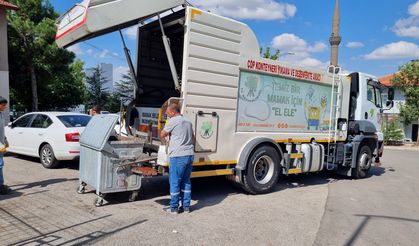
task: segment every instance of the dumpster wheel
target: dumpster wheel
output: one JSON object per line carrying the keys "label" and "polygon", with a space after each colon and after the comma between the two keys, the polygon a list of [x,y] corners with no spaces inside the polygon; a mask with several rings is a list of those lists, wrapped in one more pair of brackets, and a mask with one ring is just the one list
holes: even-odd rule
{"label": "dumpster wheel", "polygon": [[80,194],[84,194],[86,192],[86,188],[85,188],[87,184],[83,182],[79,185],[79,186],[77,190],[77,193]]}
{"label": "dumpster wheel", "polygon": [[139,196],[139,192],[137,189],[136,191],[132,191],[128,198],[129,202],[133,202],[137,200]]}
{"label": "dumpster wheel", "polygon": [[94,200],[94,204],[96,207],[100,207],[103,206],[105,199],[104,201],[105,195],[103,194],[101,194],[97,196]]}

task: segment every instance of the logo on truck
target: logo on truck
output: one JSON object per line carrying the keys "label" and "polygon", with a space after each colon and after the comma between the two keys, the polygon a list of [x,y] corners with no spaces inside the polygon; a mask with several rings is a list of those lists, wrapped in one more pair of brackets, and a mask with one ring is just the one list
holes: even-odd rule
{"label": "logo on truck", "polygon": [[204,121],[201,126],[200,131],[200,136],[205,139],[207,139],[211,138],[214,132],[213,129],[213,122],[209,121]]}
{"label": "logo on truck", "polygon": [[249,102],[253,102],[257,100],[260,96],[262,92],[262,83],[260,79],[260,76],[256,75],[252,76],[250,76],[246,77],[244,84],[246,86],[241,87],[240,90],[240,95],[242,99]]}

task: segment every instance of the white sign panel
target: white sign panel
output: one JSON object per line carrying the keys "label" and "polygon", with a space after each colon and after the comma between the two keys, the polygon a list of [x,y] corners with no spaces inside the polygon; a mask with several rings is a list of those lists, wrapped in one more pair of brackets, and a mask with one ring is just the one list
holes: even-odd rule
{"label": "white sign panel", "polygon": [[139,111],[139,117],[140,123],[139,130],[142,132],[148,132],[149,124],[151,121],[152,125],[152,129],[153,137],[158,137],[157,129],[158,125],[158,120],[159,108],[157,108],[140,107],[136,109]]}
{"label": "white sign panel", "polygon": [[330,113],[330,103],[332,90],[331,86],[326,85],[315,82],[308,82],[291,78],[286,78],[277,76],[246,72],[241,72],[239,92],[237,131],[247,132],[251,131],[270,132],[321,132],[329,129]]}

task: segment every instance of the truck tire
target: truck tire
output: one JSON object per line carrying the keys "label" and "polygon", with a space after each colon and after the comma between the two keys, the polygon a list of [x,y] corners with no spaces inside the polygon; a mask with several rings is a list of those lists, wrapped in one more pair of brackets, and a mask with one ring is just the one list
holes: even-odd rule
{"label": "truck tire", "polygon": [[281,158],[277,150],[273,147],[267,145],[263,145],[255,150],[253,152],[248,160],[247,169],[243,177],[243,185],[245,190],[252,194],[262,194],[270,192],[274,187],[278,180],[280,172],[280,164]]}
{"label": "truck tire", "polygon": [[358,153],[356,167],[352,169],[352,178],[357,179],[361,179],[366,177],[369,170],[370,170],[372,161],[373,160],[372,151],[370,147],[368,145],[364,144],[365,145],[362,145]]}
{"label": "truck tire", "polygon": [[40,151],[40,159],[42,166],[49,169],[58,167],[59,163],[55,156],[52,147],[48,144],[44,144],[46,145],[43,145]]}

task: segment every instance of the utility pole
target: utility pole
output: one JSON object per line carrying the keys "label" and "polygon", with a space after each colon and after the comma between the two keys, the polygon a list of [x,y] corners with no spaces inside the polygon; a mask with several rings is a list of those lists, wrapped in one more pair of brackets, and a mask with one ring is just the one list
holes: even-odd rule
{"label": "utility pole", "polygon": [[329,39],[329,40],[331,47],[331,56],[330,65],[337,67],[338,65],[338,58],[339,46],[341,42],[342,39],[339,34],[340,30],[340,15],[339,4],[339,0],[336,0],[335,5],[332,28],[332,33]]}

